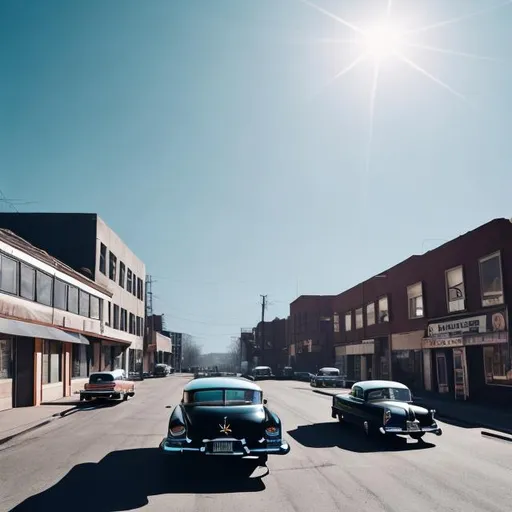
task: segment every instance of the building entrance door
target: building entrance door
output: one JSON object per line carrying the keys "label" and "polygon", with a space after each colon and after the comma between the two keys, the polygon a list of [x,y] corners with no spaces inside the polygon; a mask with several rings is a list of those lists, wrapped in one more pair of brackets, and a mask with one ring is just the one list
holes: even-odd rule
{"label": "building entrance door", "polygon": [[447,368],[446,355],[442,352],[436,354],[436,363],[437,377],[438,393],[445,393],[449,392],[448,373]]}

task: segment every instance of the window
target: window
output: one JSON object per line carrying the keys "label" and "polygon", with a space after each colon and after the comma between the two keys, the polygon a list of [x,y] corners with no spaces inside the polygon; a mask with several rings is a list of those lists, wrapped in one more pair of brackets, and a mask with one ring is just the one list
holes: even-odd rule
{"label": "window", "polygon": [[123,289],[125,286],[125,274],[126,268],[124,263],[120,261],[119,283],[119,284]]}
{"label": "window", "polygon": [[112,326],[111,307],[111,303],[109,300],[108,305],[108,324],[106,325]]}
{"label": "window", "polygon": [[137,297],[141,300],[143,300],[143,283],[142,279],[138,278],[137,281]]}
{"label": "window", "polygon": [[18,262],[15,260],[4,255],[0,255],[0,290],[9,293],[14,294],[18,294]]}
{"label": "window", "polygon": [[68,289],[68,311],[75,314],[78,314],[79,306],[78,292],[78,288],[77,288],[73,286],[69,286]]}
{"label": "window", "polygon": [[497,345],[484,347],[484,366],[486,383],[489,384],[512,385],[512,361],[508,343],[504,343]]}
{"label": "window", "polygon": [[461,266],[446,271],[447,302],[448,312],[453,312],[465,310],[465,294],[463,272],[463,267]]}
{"label": "window", "polygon": [[61,354],[62,346],[60,342],[54,341],[49,341],[45,340],[43,344],[42,365],[42,376],[43,384],[61,382]]}
{"label": "window", "polygon": [[100,299],[97,297],[91,295],[90,298],[90,318],[95,319],[100,319]]}
{"label": "window", "polygon": [[0,334],[0,379],[8,379],[12,378],[12,339],[4,335]]}
{"label": "window", "polygon": [[367,325],[374,325],[375,323],[375,303],[372,302],[372,303],[366,305],[366,319]]}
{"label": "window", "polygon": [[120,330],[125,331],[127,330],[127,310],[123,308],[121,308]]}
{"label": "window", "polygon": [[413,285],[412,285],[407,288],[409,315],[410,319],[416,318],[420,318],[424,316],[423,305],[422,282],[419,282]]}
{"label": "window", "polygon": [[102,243],[100,245],[100,255],[99,268],[100,272],[106,275],[106,256],[107,250],[106,246]]}
{"label": "window", "polygon": [[36,273],[36,299],[38,303],[50,306],[52,305],[53,285],[53,281],[52,277],[48,275],[37,270]]}
{"label": "window", "polygon": [[129,333],[131,334],[135,334],[136,330],[135,325],[135,315],[132,313],[130,313],[129,316]]}
{"label": "window", "polygon": [[20,267],[20,296],[26,299],[35,300],[35,269],[21,262]]}
{"label": "window", "polygon": [[133,272],[132,294],[135,296],[136,296],[137,288],[136,284],[137,282],[137,277]]}
{"label": "window", "polygon": [[118,305],[114,305],[114,322],[113,328],[115,329],[119,329],[119,324],[120,324],[119,320],[120,320],[119,310],[119,306]]}
{"label": "window", "polygon": [[486,307],[504,303],[501,261],[500,252],[479,259],[482,307]]}
{"label": "window", "polygon": [[346,313],[345,314],[345,329],[347,332],[352,330],[352,313],[351,311]]}
{"label": "window", "polygon": [[109,278],[114,281],[116,280],[117,259],[115,255],[110,251],[109,252]]}
{"label": "window", "polygon": [[127,275],[126,290],[130,293],[132,293],[132,272],[129,268],[127,271]]}
{"label": "window", "polygon": [[356,329],[359,329],[363,327],[363,310],[362,308],[358,308],[355,312],[355,325]]}
{"label": "window", "polygon": [[83,378],[88,376],[88,353],[86,345],[72,344],[72,378]]}
{"label": "window", "polygon": [[388,296],[379,299],[378,303],[378,307],[379,323],[389,322],[389,319]]}
{"label": "window", "polygon": [[89,300],[90,296],[87,292],[80,290],[79,295],[79,314],[82,316],[89,317],[90,311],[90,304]]}
{"label": "window", "polygon": [[67,310],[67,292],[68,288],[67,284],[62,281],[58,279],[54,279],[54,307],[63,310]]}

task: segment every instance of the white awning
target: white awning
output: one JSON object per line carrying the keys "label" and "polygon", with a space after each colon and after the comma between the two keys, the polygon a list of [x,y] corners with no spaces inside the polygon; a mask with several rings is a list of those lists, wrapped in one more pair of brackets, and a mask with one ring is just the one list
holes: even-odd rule
{"label": "white awning", "polygon": [[89,345],[89,341],[83,335],[76,333],[68,333],[56,328],[33,323],[26,322],[0,317],[0,333],[3,333],[15,336],[39,338],[49,340],[54,340],[71,343]]}

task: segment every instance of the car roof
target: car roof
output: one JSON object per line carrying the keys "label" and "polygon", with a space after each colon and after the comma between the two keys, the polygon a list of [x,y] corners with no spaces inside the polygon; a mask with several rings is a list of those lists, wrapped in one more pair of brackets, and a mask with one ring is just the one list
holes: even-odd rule
{"label": "car roof", "polygon": [[334,367],[323,367],[318,370],[320,371],[339,371],[339,369]]}
{"label": "car roof", "polygon": [[365,381],[361,381],[354,384],[354,386],[360,386],[364,391],[383,388],[391,388],[406,389],[410,389],[405,385],[396,381],[382,380],[369,380]]}
{"label": "car roof", "polygon": [[235,377],[206,377],[202,378],[198,378],[190,381],[184,386],[184,391],[193,391],[209,389],[244,389],[248,390],[261,391],[260,387],[252,381],[243,378]]}
{"label": "car roof", "polygon": [[270,366],[258,366],[254,367],[255,371],[257,369],[270,369]]}
{"label": "car roof", "polygon": [[121,369],[115,369],[117,370],[107,371],[102,371],[92,372],[90,375],[90,376],[95,375],[103,375],[107,374],[115,376],[120,375],[125,373],[125,370]]}

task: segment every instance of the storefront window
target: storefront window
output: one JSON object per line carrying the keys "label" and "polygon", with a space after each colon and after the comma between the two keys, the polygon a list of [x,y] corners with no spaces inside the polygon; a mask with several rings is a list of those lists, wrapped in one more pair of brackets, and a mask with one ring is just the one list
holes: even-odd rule
{"label": "storefront window", "polygon": [[486,383],[489,384],[512,385],[512,369],[510,349],[507,343],[497,345],[484,347],[484,363]]}
{"label": "storefront window", "polygon": [[13,294],[17,294],[18,268],[18,262],[15,260],[0,254],[0,290],[9,293]]}
{"label": "storefront window", "polygon": [[43,384],[61,382],[62,378],[61,365],[61,359],[62,347],[61,343],[53,340],[49,341],[45,340],[43,344],[42,373]]}
{"label": "storefront window", "polygon": [[88,353],[87,346],[83,345],[73,344],[72,349],[72,378],[84,378],[88,376]]}
{"label": "storefront window", "polygon": [[2,337],[0,340],[0,379],[8,379],[12,378],[12,338]]}

